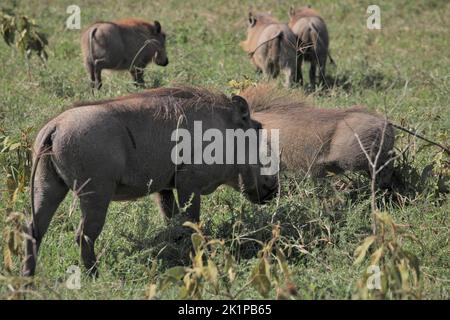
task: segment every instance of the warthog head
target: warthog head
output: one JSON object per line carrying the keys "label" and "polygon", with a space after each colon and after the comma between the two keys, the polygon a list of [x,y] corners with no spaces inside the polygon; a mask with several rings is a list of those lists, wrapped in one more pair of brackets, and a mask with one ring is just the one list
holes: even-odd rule
{"label": "warthog head", "polygon": [[261,175],[259,166],[251,165],[246,169],[248,170],[243,170],[239,177],[238,186],[239,190],[253,203],[262,204],[266,203],[273,199],[276,195],[278,190],[278,184],[277,179],[275,175]]}
{"label": "warthog head", "polygon": [[[253,133],[256,137],[256,147],[250,145],[252,140],[246,142],[245,151],[246,164],[236,164],[238,174],[231,179],[228,184],[237,190],[242,192],[249,200],[255,203],[262,204],[267,202],[275,197],[278,189],[278,180],[276,174],[266,175],[262,173],[263,164],[261,164],[259,154],[262,143],[266,143],[267,141],[262,142],[259,136],[259,132],[262,128],[260,123],[250,118],[250,112],[249,107],[245,99],[239,96],[233,96],[232,101],[236,109],[239,110],[239,116],[234,119],[235,124],[242,130],[250,135]],[[249,159],[256,156],[257,160],[253,165]],[[235,150],[240,148],[242,146],[236,145]]]}
{"label": "warthog head", "polygon": [[248,29],[251,29],[256,26],[257,23],[266,24],[274,23],[278,21],[272,16],[271,12],[259,12],[255,13],[249,10],[248,15]]}
{"label": "warthog head", "polygon": [[169,62],[166,51],[166,47],[165,45],[166,39],[166,35],[162,30],[161,24],[157,21],[154,21],[154,29],[153,31],[154,35],[154,39],[157,43],[156,48],[154,59],[154,62],[158,65],[163,66],[167,66]]}

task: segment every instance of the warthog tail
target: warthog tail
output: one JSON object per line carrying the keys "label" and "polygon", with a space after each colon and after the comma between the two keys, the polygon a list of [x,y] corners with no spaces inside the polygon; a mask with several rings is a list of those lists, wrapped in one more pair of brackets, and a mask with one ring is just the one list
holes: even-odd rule
{"label": "warthog tail", "polygon": [[279,71],[281,42],[282,42],[283,38],[283,31],[281,31],[267,44],[269,45],[268,56],[272,69],[271,72],[273,76],[276,76]]}
{"label": "warthog tail", "polygon": [[89,54],[88,61],[94,66],[95,66],[95,62],[93,50],[93,40],[95,36],[96,30],[97,32],[97,27],[95,27],[91,29],[89,33]]}
{"label": "warthog tail", "polygon": [[311,38],[310,37],[310,41],[312,44],[315,52],[319,47],[319,49],[324,46],[324,39],[321,38],[320,26],[315,25],[320,22],[316,19],[309,21],[309,28],[310,32],[309,34]]}
{"label": "warthog tail", "polygon": [[53,136],[56,131],[56,125],[50,125],[45,128],[42,133],[40,133],[38,137],[39,141],[36,142],[34,153],[35,151],[35,155],[33,163],[31,172],[30,185],[30,190],[31,206],[32,218],[33,230],[37,230],[35,227],[35,196],[34,198],[35,176],[36,172],[40,159],[44,156],[49,155],[52,149],[53,143]]}

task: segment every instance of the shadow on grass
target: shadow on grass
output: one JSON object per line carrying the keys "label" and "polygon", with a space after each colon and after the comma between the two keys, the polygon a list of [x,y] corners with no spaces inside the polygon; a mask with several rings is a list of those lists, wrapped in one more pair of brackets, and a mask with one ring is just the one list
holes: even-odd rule
{"label": "shadow on grass", "polygon": [[[235,257],[237,261],[256,258],[262,247],[261,244],[266,243],[272,238],[272,229],[275,224],[279,224],[281,228],[281,244],[288,252],[288,260],[303,261],[306,252],[321,252],[325,246],[339,244],[341,231],[347,234],[347,241],[358,241],[357,235],[370,234],[371,226],[369,221],[371,192],[369,178],[361,174],[351,174],[330,177],[325,183],[319,185],[287,175],[282,180],[282,198],[262,207],[245,202],[240,207],[236,205],[234,198],[223,197],[218,200],[226,218],[218,222],[205,215],[202,230],[209,240],[218,239],[225,241],[226,246]],[[156,259],[160,260],[165,268],[183,265],[190,265],[191,241],[192,229],[181,226],[185,220],[183,215],[179,215],[147,236],[122,235],[128,240],[130,246],[125,250],[130,253],[141,252],[145,261]],[[377,195],[378,208],[384,208],[387,203],[401,207],[413,204],[419,192],[428,192],[423,184],[430,169],[423,170],[422,174],[409,163],[408,158],[406,163],[400,161],[396,166],[396,173],[394,177],[394,186],[392,190],[378,190]],[[348,226],[347,217],[350,211],[362,213],[357,222],[351,221],[352,226]],[[146,230],[153,226],[140,226]]]}
{"label": "shadow on grass", "polygon": [[[396,86],[394,80],[380,71],[370,70],[372,71],[360,75],[347,72],[336,74],[327,73],[325,77],[325,85],[320,85],[316,87],[317,91],[324,94],[331,90],[341,90],[349,93],[356,90],[365,89],[372,89],[378,91],[386,90]],[[307,81],[304,86],[306,92],[310,93],[315,92]]]}
{"label": "shadow on grass", "polygon": [[[272,239],[272,229],[275,224],[279,224],[282,230],[280,240],[283,246],[289,249],[289,259],[295,259],[305,255],[298,248],[319,248],[331,242],[330,235],[335,226],[341,224],[345,216],[346,204],[346,198],[333,196],[335,191],[325,186],[326,191],[322,190],[314,197],[307,193],[298,194],[298,186],[290,181],[283,186],[285,195],[280,201],[278,205],[274,202],[265,206],[258,206],[245,202],[241,210],[233,204],[233,199],[221,198],[221,205],[227,208],[227,218],[219,222],[211,220],[205,217],[202,230],[209,240],[218,239],[225,241],[226,246],[234,256],[237,261],[256,258],[264,243]],[[190,264],[190,253],[192,249],[191,236],[192,230],[182,226],[184,219],[183,215],[176,216],[165,226],[157,230],[152,235],[141,238],[130,235],[123,235],[131,246],[126,249],[130,252],[145,252],[146,258],[159,259],[166,268]]]}

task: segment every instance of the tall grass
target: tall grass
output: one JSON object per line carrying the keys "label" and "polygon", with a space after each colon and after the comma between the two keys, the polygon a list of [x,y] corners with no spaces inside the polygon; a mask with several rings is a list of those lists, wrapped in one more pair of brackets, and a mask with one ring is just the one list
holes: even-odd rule
{"label": "tall grass", "polygon": [[[397,168],[400,190],[385,194],[372,192],[369,179],[355,174],[330,177],[328,184],[320,187],[292,174],[283,174],[280,198],[264,206],[252,205],[242,195],[223,187],[202,202],[202,229],[188,232],[177,219],[166,225],[149,197],[133,202],[111,204],[105,227],[97,243],[100,278],[94,281],[82,274],[80,290],[69,290],[66,285],[68,267],[82,265],[74,236],[80,217],[79,210],[72,210],[73,195],[69,195],[57,211],[40,250],[37,274],[31,289],[20,276],[22,224],[29,212],[28,179],[30,145],[33,137],[45,122],[79,100],[92,100],[88,78],[81,61],[79,42],[81,31],[65,29],[66,9],[74,1],[58,1],[49,6],[41,1],[8,1],[0,5],[34,19],[48,37],[48,60],[46,68],[35,56],[27,60],[14,48],[0,42],[0,98],[0,124],[3,144],[0,156],[1,177],[0,226],[1,231],[0,298],[96,299],[133,298],[298,298],[306,299],[397,298],[449,299],[450,270],[448,198],[449,159],[445,154],[404,133],[397,132]],[[338,66],[328,68],[331,89],[312,93],[308,96],[318,107],[343,108],[357,104],[364,104],[371,110],[386,113],[391,121],[413,128],[443,144],[448,143],[450,128],[450,102],[448,94],[450,83],[450,40],[448,36],[450,7],[446,1],[393,1],[380,4],[382,17],[382,30],[366,30],[365,5],[353,0],[338,2],[328,1],[312,2],[326,20],[330,33],[331,52]],[[107,5],[85,0],[75,3],[80,6],[83,28],[93,21],[135,16],[150,20],[159,20],[168,35],[167,42],[170,63],[165,69],[150,64],[145,75],[148,87],[183,83],[213,87],[228,93],[236,92],[241,86],[259,82],[261,78],[253,69],[238,43],[245,38],[246,14],[249,4],[260,10],[270,10],[282,20],[287,21],[288,1],[158,1],[109,1]],[[103,89],[94,96],[100,99],[136,91],[128,73],[105,74]],[[376,261],[385,275],[382,290],[369,290],[367,266]],[[379,223],[375,234],[371,223]]]}

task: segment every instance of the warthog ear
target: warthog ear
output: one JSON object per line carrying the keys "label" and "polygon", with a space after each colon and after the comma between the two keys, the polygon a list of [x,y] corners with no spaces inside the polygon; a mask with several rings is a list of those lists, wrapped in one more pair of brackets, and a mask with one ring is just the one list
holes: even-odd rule
{"label": "warthog ear", "polygon": [[294,17],[295,13],[295,8],[292,6],[290,6],[289,13],[289,15],[291,18]]}
{"label": "warthog ear", "polygon": [[155,31],[158,35],[161,31],[161,24],[159,23],[160,22],[155,20],[154,23]]}
{"label": "warthog ear", "polygon": [[252,119],[253,126],[254,126],[256,130],[260,130],[262,129],[262,125],[259,121],[253,120]]}
{"label": "warthog ear", "polygon": [[250,27],[253,27],[256,23],[257,20],[256,19],[253,15],[254,14],[250,11],[249,10],[248,17],[248,22]]}
{"label": "warthog ear", "polygon": [[237,107],[242,119],[246,121],[250,118],[250,110],[247,101],[242,97],[238,95],[234,95],[231,99],[234,105]]}

